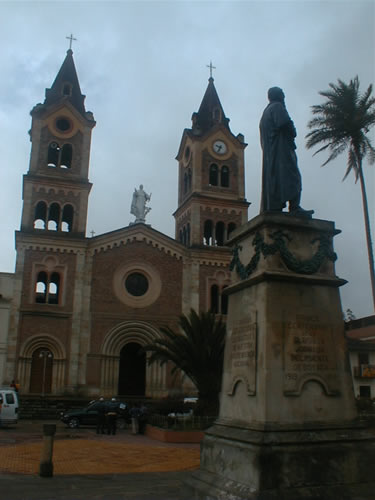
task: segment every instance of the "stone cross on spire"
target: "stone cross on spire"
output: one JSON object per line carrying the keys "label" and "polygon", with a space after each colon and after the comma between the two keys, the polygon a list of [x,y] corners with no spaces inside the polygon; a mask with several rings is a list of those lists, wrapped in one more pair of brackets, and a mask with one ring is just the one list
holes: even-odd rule
{"label": "stone cross on spire", "polygon": [[73,37],[72,33],[70,36],[71,37],[67,37],[65,38],[70,40],[69,50],[71,50],[72,46],[72,42],[75,41],[77,41],[77,39]]}
{"label": "stone cross on spire", "polygon": [[206,65],[206,68],[207,66],[210,70],[210,78],[212,78],[212,70],[215,69],[216,69],[216,67],[212,65],[212,61],[211,60],[209,65]]}

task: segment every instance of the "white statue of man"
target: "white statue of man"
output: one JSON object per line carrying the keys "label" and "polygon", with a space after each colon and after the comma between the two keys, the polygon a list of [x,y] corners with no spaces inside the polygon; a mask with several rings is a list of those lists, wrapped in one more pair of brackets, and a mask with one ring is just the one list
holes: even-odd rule
{"label": "white statue of man", "polygon": [[134,223],[145,222],[145,218],[147,214],[152,208],[146,206],[146,202],[151,199],[151,192],[149,196],[143,189],[143,185],[141,184],[138,190],[135,188],[132,199],[131,207],[130,212],[131,214],[135,215],[136,219],[135,219]]}

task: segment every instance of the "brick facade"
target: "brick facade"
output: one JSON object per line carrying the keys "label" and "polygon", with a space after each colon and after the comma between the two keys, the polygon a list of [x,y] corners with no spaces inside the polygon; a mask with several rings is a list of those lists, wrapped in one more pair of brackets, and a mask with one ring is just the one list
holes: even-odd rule
{"label": "brick facade", "polygon": [[[3,382],[18,378],[24,393],[30,392],[30,379],[34,392],[47,389],[53,394],[81,395],[86,397],[109,396],[120,394],[159,397],[195,391],[192,385],[179,376],[171,376],[171,365],[148,365],[142,347],[160,335],[160,327],[177,328],[179,316],[193,308],[197,310],[210,310],[211,288],[216,286],[220,292],[228,284],[230,253],[223,241],[210,245],[203,245],[204,225],[206,219],[225,224],[225,237],[230,224],[241,225],[247,218],[247,203],[244,196],[243,136],[233,136],[223,112],[211,79],[206,92],[215,94],[208,101],[216,106],[212,111],[202,102],[201,108],[209,117],[200,117],[207,130],[184,131],[179,153],[178,207],[175,213],[177,238],[173,239],[142,223],[132,224],[127,227],[90,238],[85,238],[88,198],[91,187],[88,177],[91,135],[95,123],[92,113],[85,111],[70,49],[51,89],[47,89],[45,103],[35,106],[31,113],[33,119],[31,131],[32,146],[29,171],[24,177],[23,209],[21,230],[16,233],[17,256],[7,349],[7,364]],[[69,169],[48,163],[48,152],[54,141],[59,148],[68,143],[71,147],[72,157]],[[210,185],[210,166],[212,162],[229,170],[229,185]],[[48,220],[55,222],[58,216],[50,213],[52,204],[61,212],[67,204],[73,208],[73,222],[63,229],[61,217],[54,228],[48,226]],[[51,367],[48,383],[36,376],[36,367],[48,362]],[[46,224],[34,229],[38,202],[44,202],[43,210],[38,209]],[[215,152],[216,143],[226,146],[227,152],[222,156]],[[72,93],[67,95],[67,80],[72,86]],[[69,127],[58,127],[61,117]],[[180,231],[185,231],[185,241],[180,241]],[[215,112],[215,121],[210,120],[211,111]]]}

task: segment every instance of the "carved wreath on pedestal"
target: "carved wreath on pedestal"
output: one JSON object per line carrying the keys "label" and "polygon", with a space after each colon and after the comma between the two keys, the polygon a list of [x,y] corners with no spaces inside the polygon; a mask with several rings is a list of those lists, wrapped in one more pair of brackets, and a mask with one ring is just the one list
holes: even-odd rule
{"label": "carved wreath on pedestal", "polygon": [[329,236],[323,234],[310,242],[313,244],[319,240],[319,246],[317,251],[313,257],[309,259],[303,260],[296,257],[289,251],[286,245],[286,240],[291,242],[291,238],[284,232],[279,230],[269,235],[275,241],[270,244],[265,243],[263,236],[257,231],[252,243],[255,249],[255,253],[248,264],[246,266],[240,261],[239,252],[243,247],[237,244],[232,251],[233,257],[230,266],[231,271],[235,269],[237,273],[242,280],[247,279],[256,269],[262,254],[265,259],[268,255],[273,255],[279,252],[282,260],[289,270],[302,274],[312,274],[317,272],[323,262],[326,258],[333,262],[337,259],[336,253],[331,249]]}

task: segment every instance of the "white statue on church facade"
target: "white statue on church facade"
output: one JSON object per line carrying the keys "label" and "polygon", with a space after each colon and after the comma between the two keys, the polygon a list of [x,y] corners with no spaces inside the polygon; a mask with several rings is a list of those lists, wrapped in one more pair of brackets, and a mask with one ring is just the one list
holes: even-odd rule
{"label": "white statue on church facade", "polygon": [[132,214],[136,217],[134,223],[145,223],[145,218],[148,213],[152,208],[145,205],[151,198],[151,193],[149,194],[146,193],[143,188],[143,185],[141,184],[138,190],[135,188],[132,199],[131,207],[130,212]]}

